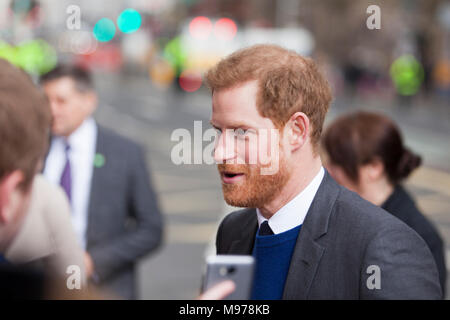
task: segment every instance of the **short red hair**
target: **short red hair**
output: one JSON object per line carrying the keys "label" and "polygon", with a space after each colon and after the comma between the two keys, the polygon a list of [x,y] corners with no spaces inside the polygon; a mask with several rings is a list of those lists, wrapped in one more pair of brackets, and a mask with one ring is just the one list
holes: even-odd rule
{"label": "short red hair", "polygon": [[312,126],[310,138],[314,148],[319,145],[324,120],[332,99],[329,84],[319,71],[313,60],[302,56],[294,52],[275,45],[256,45],[238,51],[228,56],[207,72],[205,78],[206,84],[213,91],[230,88],[248,81],[257,80],[259,84],[257,103],[259,113],[264,117],[270,118],[278,128],[283,127],[292,115],[299,111],[305,113],[308,117]]}

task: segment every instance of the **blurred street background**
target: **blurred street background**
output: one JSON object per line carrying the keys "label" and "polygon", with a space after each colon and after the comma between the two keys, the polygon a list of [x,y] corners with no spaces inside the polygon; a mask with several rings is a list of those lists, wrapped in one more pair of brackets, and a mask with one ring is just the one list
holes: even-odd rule
{"label": "blurred street background", "polygon": [[[145,149],[166,222],[165,242],[158,252],[141,261],[139,268],[139,291],[141,299],[190,299],[198,296],[206,254],[212,253],[216,229],[223,215],[232,210],[224,203],[216,166],[204,164],[176,165],[171,160],[172,148],[179,142],[170,140],[174,130],[182,127],[194,133],[194,121],[202,121],[204,131],[208,129],[211,110],[210,94],[202,83],[202,74],[222,57],[242,47],[257,43],[275,43],[316,59],[332,85],[335,98],[326,123],[343,113],[356,110],[374,110],[386,113],[398,123],[407,145],[423,157],[424,164],[406,183],[424,213],[435,223],[446,243],[447,266],[450,266],[450,1],[441,0],[359,1],[337,0],[109,0],[0,0],[0,56],[20,66],[36,77],[51,70],[59,61],[75,63],[93,70],[101,103],[96,115],[98,122],[140,143]],[[368,22],[376,11],[367,11],[372,4],[379,6],[380,28],[370,29]]]}

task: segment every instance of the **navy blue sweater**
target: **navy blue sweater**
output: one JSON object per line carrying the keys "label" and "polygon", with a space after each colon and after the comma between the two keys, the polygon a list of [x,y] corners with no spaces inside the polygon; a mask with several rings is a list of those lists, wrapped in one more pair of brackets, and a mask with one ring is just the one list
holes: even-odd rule
{"label": "navy blue sweater", "polygon": [[292,255],[301,226],[301,225],[279,234],[264,236],[260,236],[257,232],[253,252],[256,262],[252,296],[252,299],[259,300],[274,300],[281,299]]}

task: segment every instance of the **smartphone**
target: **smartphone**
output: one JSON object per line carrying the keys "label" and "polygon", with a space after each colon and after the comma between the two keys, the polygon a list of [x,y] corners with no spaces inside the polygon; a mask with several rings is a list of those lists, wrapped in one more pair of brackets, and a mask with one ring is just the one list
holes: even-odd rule
{"label": "smartphone", "polygon": [[246,300],[250,299],[253,282],[254,266],[255,262],[253,256],[237,255],[218,255],[214,256],[207,257],[206,273],[203,280],[202,290],[203,292],[215,285],[225,280],[232,280],[235,284],[236,290],[224,300]]}

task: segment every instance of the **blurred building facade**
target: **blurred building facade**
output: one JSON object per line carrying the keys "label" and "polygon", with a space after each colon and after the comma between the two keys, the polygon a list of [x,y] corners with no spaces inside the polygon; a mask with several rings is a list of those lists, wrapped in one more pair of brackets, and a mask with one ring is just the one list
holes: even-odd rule
{"label": "blurred building facade", "polygon": [[[337,89],[347,87],[354,91],[363,91],[369,87],[379,87],[384,92],[392,92],[390,69],[398,57],[410,55],[419,63],[421,69],[416,80],[420,83],[422,92],[448,94],[450,90],[450,2],[445,0],[383,0],[379,1],[363,0],[359,1],[343,0],[159,0],[152,1],[138,0],[58,0],[0,0],[0,40],[16,44],[25,38],[43,38],[55,47],[61,59],[74,59],[82,63],[112,70],[130,68],[136,72],[144,70],[163,79],[179,76],[185,68],[180,61],[174,62],[167,59],[167,45],[183,35],[183,31],[193,18],[203,16],[215,21],[221,18],[229,18],[237,24],[238,36],[249,30],[301,30],[296,41],[311,42],[302,53],[314,55],[332,74]],[[136,9],[142,15],[142,27],[133,34],[124,34],[118,31],[112,40],[106,43],[100,43],[93,37],[92,30],[99,19],[107,18],[115,23],[119,14],[126,8]],[[187,45],[179,50],[187,51],[196,46],[196,61],[208,60],[201,65],[206,66],[217,60],[217,55],[227,54],[239,47],[253,43],[247,39],[258,34],[253,32],[250,36],[246,34],[246,39],[227,43],[216,43],[213,38],[204,38],[204,45]],[[366,9],[375,3],[381,10],[381,30],[369,30],[365,24],[370,15]],[[67,8],[74,5],[81,9],[81,30],[67,30],[67,20],[70,15]],[[39,10],[28,16],[13,14],[11,3],[23,5],[30,2],[39,4]],[[219,53],[198,55],[199,48],[220,48]],[[292,37],[285,37],[286,46],[293,42]],[[176,56],[188,56],[189,52],[179,51]]]}

